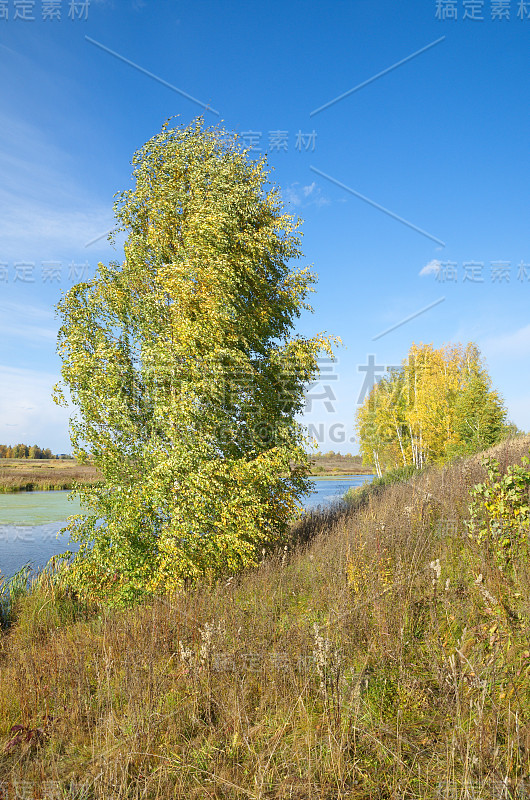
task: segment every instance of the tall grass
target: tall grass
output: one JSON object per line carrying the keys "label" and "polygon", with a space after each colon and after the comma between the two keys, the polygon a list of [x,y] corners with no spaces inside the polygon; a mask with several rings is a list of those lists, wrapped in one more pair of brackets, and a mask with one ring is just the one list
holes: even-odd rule
{"label": "tall grass", "polygon": [[18,599],[28,593],[30,576],[33,571],[30,564],[26,564],[8,579],[4,579],[0,573],[0,627],[3,629],[7,628],[12,622],[14,610]]}
{"label": "tall grass", "polygon": [[[503,572],[466,532],[470,488],[485,477],[479,459],[473,459],[376,490],[357,507],[341,507],[309,517],[294,527],[291,546],[253,571],[152,601],[129,611],[83,606],[68,590],[67,571],[58,568],[17,600],[10,628],[0,637],[0,779],[12,785],[23,779],[42,797],[44,786],[52,786],[65,797],[112,798],[260,798],[332,800],[339,798],[512,798],[530,795],[530,568],[527,556]],[[496,452],[504,468],[525,453],[528,447],[513,441]]]}

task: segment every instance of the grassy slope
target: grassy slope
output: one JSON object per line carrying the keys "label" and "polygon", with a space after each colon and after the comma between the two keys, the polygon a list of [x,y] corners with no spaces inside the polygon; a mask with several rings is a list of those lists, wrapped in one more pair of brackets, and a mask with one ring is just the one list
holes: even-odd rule
{"label": "grassy slope", "polygon": [[[530,791],[530,569],[527,557],[516,564],[511,577],[498,570],[464,532],[469,488],[484,476],[478,459],[427,473],[406,485],[389,486],[356,510],[309,516],[296,533],[308,543],[246,575],[127,611],[84,610],[43,580],[38,591],[18,603],[18,621],[0,639],[0,748],[9,742],[12,724],[42,731],[0,753],[0,781],[21,777],[39,787],[44,780],[58,781],[66,792],[70,781],[86,783],[88,798],[289,798],[293,800],[351,798],[487,798],[515,796],[515,789]],[[529,443],[515,440],[496,451],[503,465],[519,460]]]}
{"label": "grassy slope", "polygon": [[71,489],[74,482],[83,483],[94,483],[98,478],[98,472],[91,466],[86,464],[82,465],[71,459],[0,459],[0,493],[36,490],[52,490]]}

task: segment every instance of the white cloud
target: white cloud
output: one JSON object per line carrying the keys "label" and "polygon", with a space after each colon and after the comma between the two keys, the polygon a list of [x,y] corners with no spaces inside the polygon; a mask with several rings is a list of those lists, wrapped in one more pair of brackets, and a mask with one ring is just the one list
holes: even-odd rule
{"label": "white cloud", "polygon": [[5,314],[31,316],[33,318],[37,318],[43,320],[50,321],[55,318],[55,312],[47,306],[39,306],[4,301],[0,303],[0,312]]}
{"label": "white cloud", "polygon": [[70,451],[68,432],[69,409],[57,406],[53,401],[51,395],[54,384],[59,380],[59,375],[33,370],[0,365],[0,384],[2,388],[0,395],[0,443],[13,444],[20,442],[28,444],[36,443],[43,447],[50,447],[53,451],[66,452]]}
{"label": "white cloud", "polygon": [[530,357],[530,324],[514,332],[483,340],[482,347],[483,351],[490,357],[517,358],[523,356]]}
{"label": "white cloud", "polygon": [[2,255],[9,259],[19,260],[44,258],[51,253],[60,255],[67,250],[75,254],[84,249],[87,243],[93,240],[109,228],[109,212],[105,209],[87,208],[82,211],[55,209],[36,203],[5,199],[5,193],[0,192],[0,202],[5,209],[0,220],[0,238],[2,242]]}
{"label": "white cloud", "polygon": [[51,252],[63,253],[67,250],[78,252],[84,249],[85,244],[109,229],[113,223],[112,202],[105,203],[87,196],[85,191],[68,173],[71,168],[71,157],[46,139],[39,129],[11,116],[0,113],[0,203],[2,210],[0,224],[1,258],[18,260],[44,257]]}
{"label": "white cloud", "polygon": [[433,259],[420,270],[419,276],[425,276],[438,273],[441,267],[441,263],[438,259]]}
{"label": "white cloud", "polygon": [[291,204],[295,206],[299,206],[302,201],[299,191],[295,187],[299,186],[298,182],[290,185],[283,188],[282,191],[284,197],[284,201]]}
{"label": "white cloud", "polygon": [[55,313],[49,309],[26,304],[3,302],[0,306],[0,337],[4,336],[12,339],[29,341],[34,344],[44,344],[48,349],[51,342],[56,342],[59,324],[55,319]]}
{"label": "white cloud", "polygon": [[284,200],[292,205],[296,207],[307,207],[313,205],[320,207],[330,204],[330,200],[322,194],[321,189],[313,182],[307,185],[303,185],[298,182],[294,182],[283,189]]}

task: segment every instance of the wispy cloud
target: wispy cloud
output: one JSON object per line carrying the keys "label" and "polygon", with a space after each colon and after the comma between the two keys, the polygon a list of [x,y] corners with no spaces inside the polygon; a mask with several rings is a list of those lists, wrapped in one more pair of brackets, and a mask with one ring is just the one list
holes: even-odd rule
{"label": "wispy cloud", "polygon": [[314,181],[311,184],[305,185],[298,182],[294,182],[284,188],[282,192],[285,201],[296,207],[307,207],[313,205],[320,207],[330,204],[330,200],[322,194],[321,190]]}
{"label": "wispy cloud", "polygon": [[6,314],[30,316],[42,320],[51,321],[55,319],[55,312],[47,306],[39,306],[6,301],[2,301],[0,304],[0,314]]}
{"label": "wispy cloud", "polygon": [[0,335],[13,340],[23,340],[34,345],[45,345],[49,351],[50,343],[56,342],[59,324],[55,319],[55,313],[47,308],[24,304],[1,302],[0,307]]}
{"label": "wispy cloud", "polygon": [[37,443],[44,447],[49,446],[55,450],[64,451],[69,449],[67,430],[69,413],[67,409],[57,406],[51,397],[53,387],[58,379],[57,375],[33,370],[0,365],[0,384],[2,388],[0,395],[0,443],[13,444],[23,441],[30,444]]}
{"label": "wispy cloud", "polygon": [[490,357],[516,358],[530,356],[530,324],[510,333],[505,334],[495,337],[491,337],[483,341],[482,346],[485,353]]}
{"label": "wispy cloud", "polygon": [[0,114],[0,202],[2,209],[0,220],[0,260],[47,258],[51,253],[78,252],[84,248],[85,243],[113,225],[112,205],[87,196],[84,190],[68,173],[71,158],[51,143],[37,127],[5,114]]}
{"label": "wispy cloud", "polygon": [[426,276],[434,274],[438,274],[438,273],[441,268],[441,263],[438,259],[433,259],[422,268],[419,273],[419,276]]}
{"label": "wispy cloud", "polygon": [[15,259],[19,260],[28,259],[32,260],[69,253],[76,254],[84,248],[87,242],[94,239],[94,232],[108,228],[109,215],[106,209],[97,210],[73,211],[47,208],[37,203],[5,201],[0,190],[0,202],[6,210],[0,220],[0,239],[1,243],[0,260]]}

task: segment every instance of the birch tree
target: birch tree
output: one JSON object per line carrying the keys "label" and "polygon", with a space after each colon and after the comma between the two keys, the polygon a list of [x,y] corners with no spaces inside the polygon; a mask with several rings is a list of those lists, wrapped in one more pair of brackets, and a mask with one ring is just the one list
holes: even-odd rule
{"label": "birch tree", "polygon": [[490,379],[477,347],[473,342],[463,347],[459,344],[444,346],[436,350],[432,344],[413,344],[401,366],[375,384],[366,400],[357,412],[357,429],[364,462],[373,465],[379,476],[386,469],[410,465],[420,468],[429,463],[442,463],[456,455],[466,455],[487,448],[501,439],[506,429],[506,409],[498,392],[492,388]]}
{"label": "birch tree", "polygon": [[283,211],[279,191],[269,184],[265,160],[252,161],[234,136],[219,128],[206,129],[200,119],[185,127],[171,129],[168,123],[133,156],[133,187],[120,194],[115,205],[117,228],[126,234],[123,263],[99,264],[95,279],[75,285],[59,302],[62,384],[57,387],[56,400],[64,403],[64,386],[68,388],[76,412],[70,423],[74,456],[92,460],[104,479],[96,487],[76,489],[87,513],[70,519],[67,531],[81,546],[68,574],[77,591],[111,602],[128,603],[150,593],[168,593],[204,575],[213,577],[257,564],[263,553],[283,543],[290,523],[308,489],[305,430],[295,417],[303,408],[304,386],[318,375],[317,358],[322,349],[332,356],[330,339],[321,334],[309,339],[293,334],[294,322],[304,308],[316,277],[308,267],[294,269],[290,264],[301,257],[299,222]]}

